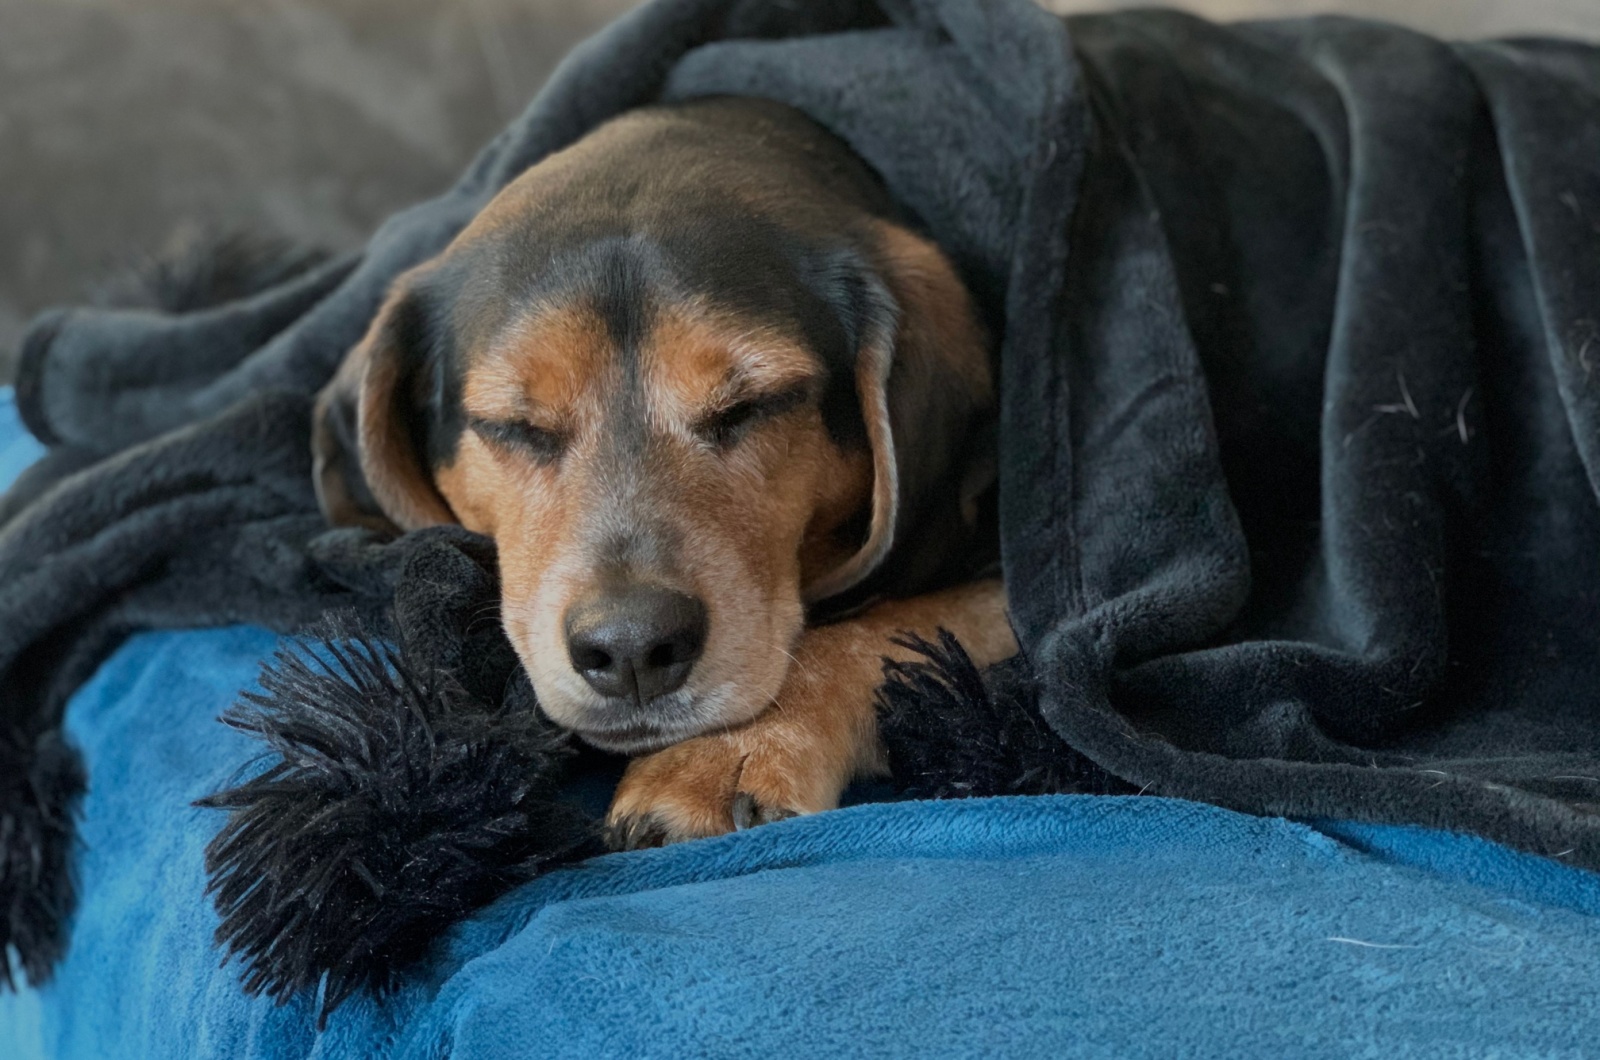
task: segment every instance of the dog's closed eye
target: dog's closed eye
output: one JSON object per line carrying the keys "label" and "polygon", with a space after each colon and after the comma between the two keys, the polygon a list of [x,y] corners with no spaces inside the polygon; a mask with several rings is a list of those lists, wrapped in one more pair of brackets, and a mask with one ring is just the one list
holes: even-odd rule
{"label": "dog's closed eye", "polygon": [[703,417],[695,426],[695,432],[703,439],[719,449],[729,449],[737,444],[758,424],[792,411],[805,403],[810,393],[810,385],[800,384],[777,392],[737,400]]}
{"label": "dog's closed eye", "polygon": [[523,420],[492,420],[475,418],[470,421],[471,428],[486,442],[497,449],[528,455],[543,464],[559,459],[568,442],[561,432],[540,427]]}

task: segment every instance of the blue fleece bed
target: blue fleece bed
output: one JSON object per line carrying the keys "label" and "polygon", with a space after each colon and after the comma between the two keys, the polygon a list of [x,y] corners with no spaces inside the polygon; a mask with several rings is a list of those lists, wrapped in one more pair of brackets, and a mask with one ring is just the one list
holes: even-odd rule
{"label": "blue fleece bed", "polygon": [[[636,1056],[1452,1056],[1582,1056],[1600,1049],[1600,877],[1468,837],[1414,829],[1253,818],[1193,803],[1151,798],[1060,797],[866,805],[679,847],[604,857],[520,889],[458,928],[384,1005],[362,998],[341,1007],[319,1034],[309,997],[282,1007],[244,996],[209,942],[216,918],[203,895],[202,851],[221,815],[191,808],[257,753],[252,741],[214,721],[277,641],[259,628],[144,634],[128,642],[72,700],[67,725],[91,769],[79,860],[82,894],[68,958],[45,989],[0,997],[0,1057],[154,1058]],[[9,394],[0,391],[0,484],[39,452],[18,428]]]}

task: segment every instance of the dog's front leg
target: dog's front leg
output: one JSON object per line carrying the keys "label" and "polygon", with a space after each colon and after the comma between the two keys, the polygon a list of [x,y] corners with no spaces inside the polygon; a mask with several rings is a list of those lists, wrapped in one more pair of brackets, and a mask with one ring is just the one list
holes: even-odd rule
{"label": "dog's front leg", "polygon": [[1016,643],[1007,618],[1004,588],[994,579],[916,598],[885,602],[852,619],[805,631],[796,646],[788,676],[774,705],[745,726],[686,741],[632,761],[620,783],[607,819],[612,845],[630,849],[725,833],[734,829],[833,808],[851,779],[884,770],[874,710],[875,693],[883,679],[883,658],[907,659],[914,653],[892,642],[899,633],[913,633],[932,639],[941,627],[955,634],[980,667],[1015,654]]}

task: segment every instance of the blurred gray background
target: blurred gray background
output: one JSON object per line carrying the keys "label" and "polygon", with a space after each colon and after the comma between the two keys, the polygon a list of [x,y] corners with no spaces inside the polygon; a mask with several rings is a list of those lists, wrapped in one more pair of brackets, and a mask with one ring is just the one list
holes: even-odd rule
{"label": "blurred gray background", "polygon": [[[4,377],[25,319],[46,305],[83,298],[97,280],[188,232],[243,229],[269,232],[335,250],[358,244],[382,216],[444,187],[473,152],[524,105],[570,46],[637,2],[627,0],[0,0],[0,380]],[[1600,0],[1173,0],[1176,5],[1222,20],[1335,10],[1405,22],[1447,37],[1556,33],[1600,40]],[[1116,0],[1047,0],[1059,12],[1134,6]]]}

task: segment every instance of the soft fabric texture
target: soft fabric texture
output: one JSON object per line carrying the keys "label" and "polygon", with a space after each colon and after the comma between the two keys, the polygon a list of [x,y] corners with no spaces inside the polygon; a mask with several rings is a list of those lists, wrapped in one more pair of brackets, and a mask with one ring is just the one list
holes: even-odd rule
{"label": "soft fabric texture", "polygon": [[1136,13],[1059,22],[1025,0],[659,0],[578,50],[539,97],[443,197],[392,218],[358,258],[327,264],[256,296],[197,314],[66,312],[41,320],[25,346],[18,385],[24,419],[55,452],[12,498],[0,538],[0,707],[13,756],[48,740],[67,694],[131,628],[254,621],[287,629],[337,603],[381,604],[405,570],[393,557],[416,546],[323,531],[309,490],[307,402],[367,323],[390,279],[440,248],[507,179],[616,112],[657,99],[744,92],[796,105],[849,142],[956,262],[1001,340],[1000,509],[1006,580],[1042,716],[1064,742],[1138,789],[1266,813],[1341,816],[1466,828],[1532,851],[1600,868],[1600,655],[1593,648],[1600,617],[1600,434],[1600,60],[1593,48],[1559,43],[1444,45],[1393,27],[1330,19],[1221,28],[1175,14]]}

